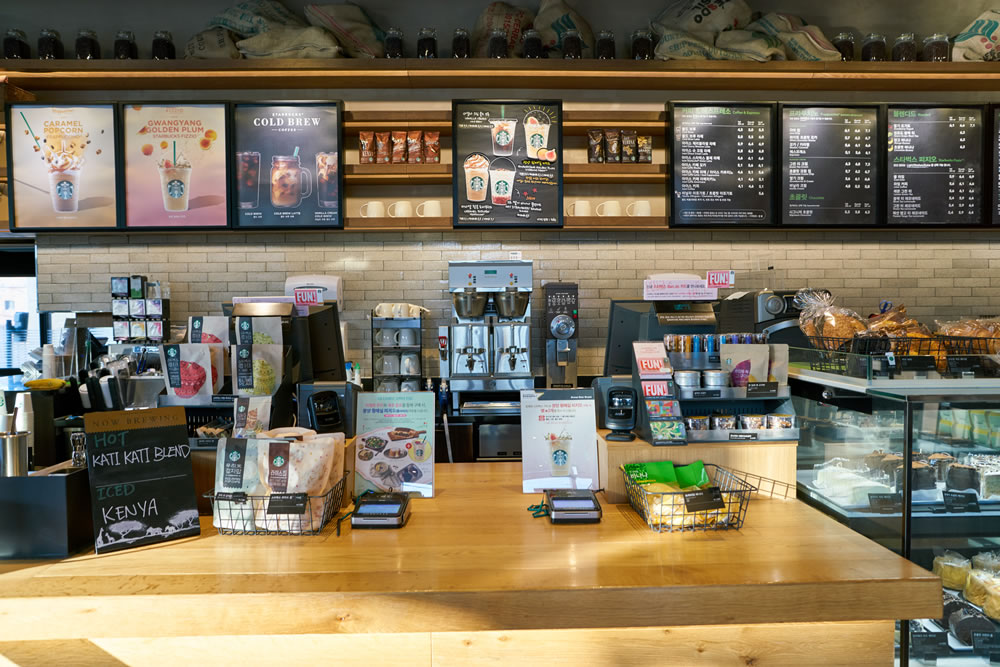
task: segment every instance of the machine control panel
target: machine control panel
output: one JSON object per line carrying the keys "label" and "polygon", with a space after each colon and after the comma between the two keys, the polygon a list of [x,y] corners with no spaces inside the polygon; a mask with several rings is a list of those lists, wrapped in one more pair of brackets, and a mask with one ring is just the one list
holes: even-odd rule
{"label": "machine control panel", "polygon": [[578,293],[578,285],[574,283],[548,283],[543,286],[545,311],[545,326],[551,336],[558,339],[568,339],[577,337],[577,325],[579,304]]}
{"label": "machine control panel", "polygon": [[532,291],[532,262],[528,260],[497,260],[475,262],[455,261],[449,262],[449,291],[458,291],[471,287],[481,291],[500,291],[509,287],[515,287],[522,291]]}

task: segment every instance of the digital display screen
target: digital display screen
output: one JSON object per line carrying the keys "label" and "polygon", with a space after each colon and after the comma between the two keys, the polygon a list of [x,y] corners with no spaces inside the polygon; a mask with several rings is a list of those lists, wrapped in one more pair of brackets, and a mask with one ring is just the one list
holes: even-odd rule
{"label": "digital display screen", "polygon": [[355,509],[355,514],[359,516],[382,515],[394,515],[398,514],[401,506],[399,503],[383,504],[363,503]]}
{"label": "digital display screen", "polygon": [[557,510],[592,510],[596,509],[594,501],[587,499],[567,499],[553,498],[551,501],[552,509]]}
{"label": "digital display screen", "polygon": [[627,407],[631,407],[633,404],[632,395],[615,395],[610,398],[610,403],[612,407],[616,408]]}

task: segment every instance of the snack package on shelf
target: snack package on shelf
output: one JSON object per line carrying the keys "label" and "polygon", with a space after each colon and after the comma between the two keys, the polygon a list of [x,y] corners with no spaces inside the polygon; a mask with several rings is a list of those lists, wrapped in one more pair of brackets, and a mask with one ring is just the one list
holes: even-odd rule
{"label": "snack package on shelf", "polygon": [[234,403],[234,418],[233,435],[237,438],[251,438],[258,437],[269,429],[270,425],[271,401],[271,396],[239,396]]}
{"label": "snack package on shelf", "polygon": [[239,396],[262,396],[273,395],[279,387],[282,379],[284,356],[284,346],[275,344],[232,345],[231,356],[231,369],[233,380],[233,393]]}
{"label": "snack package on shelf", "polygon": [[833,305],[834,297],[828,291],[805,288],[798,291],[795,297],[795,305],[801,310],[799,318],[800,330],[813,341],[814,346],[834,350],[838,349],[857,334],[867,330],[867,326],[857,313],[849,309]]}
{"label": "snack package on shelf", "polygon": [[219,382],[218,371],[213,364],[212,345],[202,344],[161,345],[160,350],[161,367],[164,371],[164,379],[168,395],[183,399],[199,398],[207,402],[211,400],[214,385]]}

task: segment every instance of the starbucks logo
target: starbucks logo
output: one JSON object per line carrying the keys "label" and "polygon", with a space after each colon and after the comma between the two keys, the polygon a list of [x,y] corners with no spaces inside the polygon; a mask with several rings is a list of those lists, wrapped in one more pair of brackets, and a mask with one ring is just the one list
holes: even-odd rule
{"label": "starbucks logo", "polygon": [[245,359],[247,358],[249,354],[249,350],[245,349],[241,350],[239,354],[241,359]]}
{"label": "starbucks logo", "polygon": [[242,413],[246,411],[246,406],[242,405],[241,404],[238,408],[238,410],[241,414]]}
{"label": "starbucks logo", "polygon": [[485,187],[485,180],[481,177],[477,176],[470,179],[470,188],[474,191],[482,191]]}
{"label": "starbucks logo", "polygon": [[170,348],[167,353],[171,358],[172,358],[176,357],[178,352],[176,348]]}
{"label": "starbucks logo", "polygon": [[531,135],[529,139],[529,143],[533,148],[537,149],[545,147],[545,142],[541,134],[536,133]]}
{"label": "starbucks logo", "polygon": [[242,321],[240,326],[242,330],[246,331],[249,330],[250,326],[250,322],[245,320],[243,321]]}
{"label": "starbucks logo", "polygon": [[230,461],[235,463],[239,461],[241,457],[239,452],[235,450],[234,450],[230,452],[229,457],[228,457]]}
{"label": "starbucks logo", "polygon": [[55,189],[56,195],[59,199],[64,201],[72,199],[74,194],[74,187],[72,182],[64,180],[58,182]]}
{"label": "starbucks logo", "polygon": [[169,197],[175,199],[183,197],[185,190],[185,185],[181,180],[175,179],[168,182],[166,191]]}
{"label": "starbucks logo", "polygon": [[284,466],[286,461],[281,455],[273,457],[272,463],[275,468],[279,468]]}
{"label": "starbucks logo", "polygon": [[501,181],[496,181],[494,187],[496,194],[501,195],[505,195],[509,194],[510,189],[509,185],[506,181],[500,180]]}
{"label": "starbucks logo", "polygon": [[201,326],[201,321],[197,320],[194,320],[192,324],[193,328],[200,328]]}
{"label": "starbucks logo", "polygon": [[504,130],[501,130],[496,133],[495,138],[496,143],[500,146],[504,146],[508,145],[511,141],[511,137],[510,133]]}
{"label": "starbucks logo", "polygon": [[564,449],[559,449],[552,453],[553,462],[557,465],[565,465],[568,461],[568,454]]}

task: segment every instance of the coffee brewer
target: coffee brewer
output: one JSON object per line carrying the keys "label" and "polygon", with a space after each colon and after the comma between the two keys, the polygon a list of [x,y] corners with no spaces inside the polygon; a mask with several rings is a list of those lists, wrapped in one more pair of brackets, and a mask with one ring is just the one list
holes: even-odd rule
{"label": "coffee brewer", "polygon": [[577,386],[578,306],[578,284],[557,282],[543,285],[545,308],[543,323],[546,340],[545,346],[546,368],[546,388],[572,388]]}

